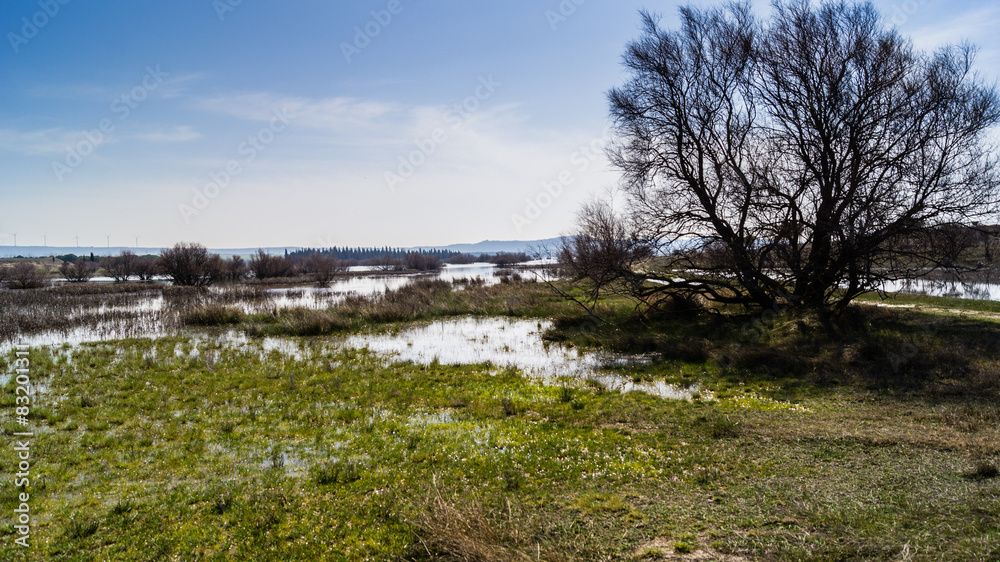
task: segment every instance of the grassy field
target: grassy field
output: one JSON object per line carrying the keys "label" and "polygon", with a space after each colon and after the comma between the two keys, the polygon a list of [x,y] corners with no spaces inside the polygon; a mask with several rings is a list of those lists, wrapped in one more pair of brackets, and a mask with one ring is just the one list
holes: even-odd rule
{"label": "grassy field", "polygon": [[[534,284],[509,283],[495,287],[454,290],[432,285],[327,311],[190,318],[251,334],[247,346],[229,347],[200,334],[104,342],[57,350],[32,349],[32,378],[47,383],[32,408],[32,547],[14,548],[13,509],[18,506],[13,446],[0,453],[0,530],[4,560],[435,560],[1000,560],[1000,406],[1000,325],[989,316],[948,314],[956,305],[917,299],[925,311],[859,306],[837,321],[784,315],[663,313],[638,319],[624,303],[609,303],[610,323],[596,325]],[[548,339],[578,346],[644,352],[653,363],[625,369],[636,380],[659,380],[702,389],[692,400],[663,400],[640,393],[620,394],[573,380],[544,384],[513,369],[492,366],[395,363],[362,350],[340,349],[334,335],[305,336],[319,317],[328,319],[320,333],[397,329],[401,322],[465,314],[555,317]],[[284,334],[305,352],[300,360],[264,347],[262,335]],[[14,380],[0,394],[6,443],[13,443]]]}

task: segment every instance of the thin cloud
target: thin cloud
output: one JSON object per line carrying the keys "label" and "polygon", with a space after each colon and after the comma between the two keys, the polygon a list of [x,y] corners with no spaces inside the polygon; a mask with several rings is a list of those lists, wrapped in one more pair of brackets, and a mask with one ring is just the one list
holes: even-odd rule
{"label": "thin cloud", "polygon": [[132,136],[135,139],[148,142],[185,142],[200,139],[203,135],[189,126],[177,126],[168,130],[137,134]]}
{"label": "thin cloud", "polygon": [[231,116],[250,121],[269,121],[275,116],[275,112],[284,112],[294,117],[296,124],[301,126],[334,129],[340,129],[351,126],[373,126],[377,121],[392,115],[398,111],[398,105],[343,97],[316,99],[285,96],[268,93],[253,93],[231,96],[222,96],[196,99],[194,105],[197,109]]}
{"label": "thin cloud", "polygon": [[12,129],[0,129],[0,150],[8,151],[31,156],[38,155],[60,154],[65,152],[67,147],[80,140],[80,132],[67,130],[59,128],[51,128],[32,131],[20,131]]}

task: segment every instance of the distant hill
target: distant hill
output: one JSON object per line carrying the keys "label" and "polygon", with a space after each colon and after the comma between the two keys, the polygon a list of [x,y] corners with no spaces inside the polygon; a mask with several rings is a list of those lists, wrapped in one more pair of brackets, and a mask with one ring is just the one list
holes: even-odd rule
{"label": "distant hill", "polygon": [[[552,238],[548,239],[527,241],[494,241],[488,240],[473,244],[454,244],[435,249],[442,249],[471,254],[493,254],[501,252],[510,252],[515,253],[520,252],[531,253],[537,249],[542,248],[555,249],[561,242],[562,238]],[[418,247],[421,249],[429,249],[432,247]]]}

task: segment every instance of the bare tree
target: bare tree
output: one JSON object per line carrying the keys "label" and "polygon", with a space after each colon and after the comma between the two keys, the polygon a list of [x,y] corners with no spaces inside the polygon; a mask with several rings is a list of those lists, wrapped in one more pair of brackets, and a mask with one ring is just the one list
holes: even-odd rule
{"label": "bare tree", "polygon": [[559,261],[568,268],[576,280],[588,280],[583,299],[574,299],[588,309],[591,314],[602,293],[625,294],[639,297],[645,303],[648,297],[643,291],[647,277],[642,266],[652,255],[651,246],[635,238],[626,219],[617,214],[609,203],[604,201],[593,201],[584,205],[578,213],[578,222],[581,230],[578,235],[564,238],[558,254]]}
{"label": "bare tree", "polygon": [[433,271],[443,268],[443,263],[439,256],[433,255],[423,254],[419,252],[409,252],[403,255],[402,262],[405,268],[420,271]]}
{"label": "bare tree", "polygon": [[346,270],[346,265],[342,262],[328,255],[312,253],[306,261],[305,266],[306,271],[313,280],[321,287],[327,286],[334,277],[336,273]]}
{"label": "bare tree", "polygon": [[11,289],[26,289],[39,288],[45,285],[46,281],[46,275],[43,269],[28,261],[20,261],[10,266],[5,266],[0,274],[0,279],[5,280],[8,285]]}
{"label": "bare tree", "polygon": [[260,249],[249,259],[249,268],[256,279],[265,279],[283,277],[287,277],[294,274],[295,264],[290,260],[283,256],[273,256],[265,252],[261,249]]}
{"label": "bare tree", "polygon": [[124,282],[136,274],[135,267],[138,259],[136,255],[129,250],[122,250],[118,256],[110,256],[101,260],[101,266],[109,276],[113,278],[116,282]]}
{"label": "bare tree", "polygon": [[200,244],[188,243],[178,243],[173,248],[163,250],[157,261],[158,268],[171,279],[175,285],[192,286],[207,286],[221,279],[225,272],[225,266],[219,254],[209,254],[206,248]]}
{"label": "bare tree", "polygon": [[225,277],[229,282],[240,282],[246,280],[249,274],[249,269],[245,260],[239,256],[235,255],[225,262],[225,266],[226,270]]}
{"label": "bare tree", "polygon": [[153,279],[158,272],[157,260],[155,258],[148,256],[136,257],[133,269],[136,276],[143,281],[149,281]]}
{"label": "bare tree", "polygon": [[[776,1],[770,21],[757,21],[748,1],[710,10],[682,7],[680,30],[663,31],[654,17],[643,11],[644,34],[628,47],[623,59],[631,80],[608,94],[617,134],[608,155],[623,174],[622,189],[627,200],[626,245],[642,244],[658,264],[646,263],[643,276],[656,282],[634,285],[641,297],[655,291],[694,290],[716,300],[772,307],[780,303],[809,308],[842,308],[858,295],[879,288],[884,280],[916,276],[942,264],[942,255],[919,241],[928,231],[989,216],[997,210],[997,158],[985,135],[1000,119],[998,96],[972,70],[975,51],[971,46],[945,47],[929,55],[917,51],[881,18],[871,3]],[[574,244],[590,249],[586,238]]]}
{"label": "bare tree", "polygon": [[521,252],[500,252],[491,256],[482,255],[480,259],[496,265],[499,267],[506,267],[514,264],[523,263],[531,260],[531,257],[527,253]]}
{"label": "bare tree", "polygon": [[64,261],[60,266],[59,270],[61,275],[69,282],[77,283],[88,282],[94,275],[97,269],[96,264],[79,258],[77,261],[73,262]]}
{"label": "bare tree", "polygon": [[369,259],[362,262],[362,265],[373,267],[379,271],[401,271],[406,267],[401,260],[388,253],[387,253],[381,257]]}

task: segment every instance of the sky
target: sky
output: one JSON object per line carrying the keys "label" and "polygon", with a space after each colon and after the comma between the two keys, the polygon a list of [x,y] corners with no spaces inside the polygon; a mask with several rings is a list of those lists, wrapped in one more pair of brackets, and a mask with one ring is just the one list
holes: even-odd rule
{"label": "sky", "polygon": [[[678,3],[652,0],[508,0],[500,3],[447,0],[177,0],[150,2],[127,0],[3,0],[0,15],[0,244],[65,246],[135,245],[161,248],[184,240],[216,248],[271,246],[427,246],[495,240],[533,240],[571,233],[579,204],[616,187],[618,177],[602,153],[609,134],[606,92],[627,79],[619,63],[625,44],[638,36],[640,8],[660,13],[664,27],[676,28]],[[887,19],[924,50],[968,40],[981,46],[978,68],[992,82],[1000,76],[1000,4],[994,1],[882,0],[875,2]],[[768,14],[768,2],[756,2],[759,13]]]}

